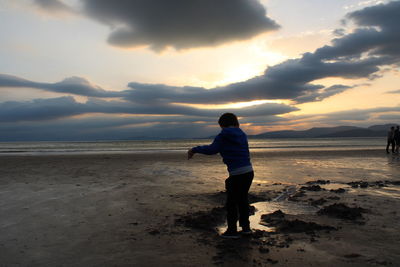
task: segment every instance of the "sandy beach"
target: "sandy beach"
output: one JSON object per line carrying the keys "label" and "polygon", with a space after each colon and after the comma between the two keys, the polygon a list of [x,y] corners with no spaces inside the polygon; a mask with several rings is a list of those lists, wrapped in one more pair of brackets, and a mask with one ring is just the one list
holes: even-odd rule
{"label": "sandy beach", "polygon": [[255,173],[250,198],[255,214],[252,218],[253,235],[235,240],[223,240],[216,233],[224,228],[224,179],[228,176],[219,156],[196,155],[193,160],[187,162],[185,153],[180,152],[82,155],[0,156],[0,266],[266,266],[400,266],[400,236],[399,229],[400,211],[400,156],[385,155],[384,150],[347,150],[340,151],[252,152]]}

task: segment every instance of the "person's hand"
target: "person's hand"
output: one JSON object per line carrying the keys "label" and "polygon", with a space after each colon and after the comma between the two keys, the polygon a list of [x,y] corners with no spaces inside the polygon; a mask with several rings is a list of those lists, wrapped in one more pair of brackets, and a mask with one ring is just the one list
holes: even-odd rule
{"label": "person's hand", "polygon": [[190,149],[187,151],[187,156],[189,161],[193,156],[195,154],[192,149]]}

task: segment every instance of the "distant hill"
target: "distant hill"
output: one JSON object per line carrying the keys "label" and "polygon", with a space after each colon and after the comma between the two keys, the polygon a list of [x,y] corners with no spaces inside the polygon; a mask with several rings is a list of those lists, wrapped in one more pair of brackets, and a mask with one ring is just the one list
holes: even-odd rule
{"label": "distant hill", "polygon": [[249,138],[323,138],[346,137],[386,137],[388,129],[394,124],[388,124],[384,125],[376,125],[366,128],[351,126],[326,127],[316,128],[312,128],[307,130],[299,131],[290,130],[269,132],[264,133],[256,135],[249,135]]}

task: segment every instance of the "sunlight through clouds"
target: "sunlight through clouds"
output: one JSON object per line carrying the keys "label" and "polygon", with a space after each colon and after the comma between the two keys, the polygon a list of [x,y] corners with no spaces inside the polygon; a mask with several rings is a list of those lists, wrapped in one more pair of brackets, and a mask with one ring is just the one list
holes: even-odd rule
{"label": "sunlight through clouds", "polygon": [[202,109],[214,109],[218,110],[227,109],[240,109],[255,106],[269,103],[269,104],[273,103],[274,104],[284,104],[288,105],[291,104],[291,101],[285,100],[254,100],[254,101],[223,104],[192,104],[174,103],[174,104],[191,107]]}

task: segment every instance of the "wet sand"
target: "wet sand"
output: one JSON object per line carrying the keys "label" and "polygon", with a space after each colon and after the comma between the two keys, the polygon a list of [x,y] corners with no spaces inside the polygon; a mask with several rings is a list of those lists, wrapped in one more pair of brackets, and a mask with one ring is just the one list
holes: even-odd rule
{"label": "wet sand", "polygon": [[[252,186],[250,199],[255,209],[255,215],[251,216],[255,234],[235,240],[223,240],[216,233],[224,228],[224,182],[226,171],[218,156],[197,156],[188,162],[184,153],[157,153],[98,155],[40,156],[0,156],[0,266],[208,266],[212,265],[231,266],[379,266],[383,265],[396,266],[400,265],[399,230],[400,186],[395,182],[400,180],[400,160],[398,156],[386,155],[383,151],[360,150],[356,151],[252,152],[256,176]],[[336,204],[352,209],[348,218],[337,212],[319,212]],[[283,215],[276,222],[264,218],[280,209]],[[359,208],[360,215],[350,214]],[[368,183],[351,183],[361,181]]]}

